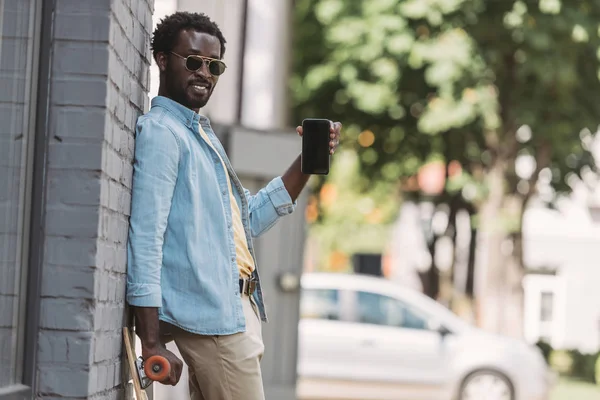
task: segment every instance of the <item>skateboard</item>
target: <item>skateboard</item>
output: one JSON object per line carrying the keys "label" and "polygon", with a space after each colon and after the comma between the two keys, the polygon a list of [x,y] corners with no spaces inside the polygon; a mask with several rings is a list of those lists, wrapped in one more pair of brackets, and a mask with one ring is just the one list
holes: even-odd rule
{"label": "skateboard", "polygon": [[128,362],[129,367],[133,382],[135,396],[137,400],[149,400],[144,390],[151,385],[153,381],[162,381],[168,377],[170,373],[170,364],[167,359],[161,356],[153,356],[146,360],[141,357],[136,358],[133,346],[132,336],[128,327],[123,327],[123,333]]}

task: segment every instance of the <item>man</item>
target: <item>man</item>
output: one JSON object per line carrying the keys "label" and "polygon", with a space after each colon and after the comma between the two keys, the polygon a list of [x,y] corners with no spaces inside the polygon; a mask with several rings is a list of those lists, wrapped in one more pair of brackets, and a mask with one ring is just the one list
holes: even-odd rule
{"label": "man", "polygon": [[[150,111],[137,121],[131,214],[128,247],[127,300],[134,310],[137,333],[141,340],[143,359],[157,354],[166,357],[172,365],[171,375],[162,383],[175,385],[181,376],[182,362],[164,346],[164,334],[174,340],[189,369],[191,399],[220,400],[245,400],[264,399],[260,362],[264,350],[260,323],[266,319],[259,277],[251,238],[266,232],[280,217],[292,212],[297,198],[309,177],[301,173],[299,156],[282,176],[274,179],[254,196],[243,188],[207,119],[199,114],[199,109],[205,106],[226,67],[222,60],[226,42],[218,26],[205,15],[179,12],[166,18],[156,27],[152,42],[153,55],[160,71],[159,95],[153,99]],[[332,155],[338,146],[341,124],[332,124],[330,150]]]}

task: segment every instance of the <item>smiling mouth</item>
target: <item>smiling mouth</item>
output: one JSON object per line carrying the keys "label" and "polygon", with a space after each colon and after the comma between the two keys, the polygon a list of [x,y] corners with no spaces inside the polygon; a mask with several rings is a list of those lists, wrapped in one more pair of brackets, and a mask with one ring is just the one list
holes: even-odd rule
{"label": "smiling mouth", "polygon": [[210,89],[210,85],[203,83],[198,83],[200,84],[195,84],[191,85],[192,90],[202,95],[208,94],[208,93]]}

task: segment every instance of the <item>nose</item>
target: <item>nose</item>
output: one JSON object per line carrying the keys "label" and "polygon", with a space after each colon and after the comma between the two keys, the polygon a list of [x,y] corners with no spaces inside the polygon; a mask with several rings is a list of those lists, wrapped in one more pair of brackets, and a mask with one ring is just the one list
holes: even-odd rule
{"label": "nose", "polygon": [[207,60],[203,60],[202,62],[202,66],[197,70],[196,69],[195,74],[202,77],[206,79],[210,79],[213,77],[212,76],[209,71],[208,65],[208,61]]}

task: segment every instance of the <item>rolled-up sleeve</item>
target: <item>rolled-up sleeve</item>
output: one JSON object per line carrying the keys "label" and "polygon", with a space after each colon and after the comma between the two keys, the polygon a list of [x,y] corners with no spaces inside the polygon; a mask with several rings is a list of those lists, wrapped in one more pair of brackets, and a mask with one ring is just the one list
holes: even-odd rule
{"label": "rolled-up sleeve", "polygon": [[280,176],[270,181],[267,186],[254,195],[253,195],[245,188],[245,194],[248,201],[252,236],[257,237],[264,233],[275,224],[280,217],[290,214],[295,210],[296,202],[293,202]]}
{"label": "rolled-up sleeve", "polygon": [[161,278],[162,252],[165,233],[178,171],[180,156],[180,146],[177,138],[171,130],[154,120],[147,118],[139,121],[136,127],[135,155],[134,159],[131,214],[127,249],[128,257],[127,280],[127,301],[131,306],[148,307],[162,307]]}

